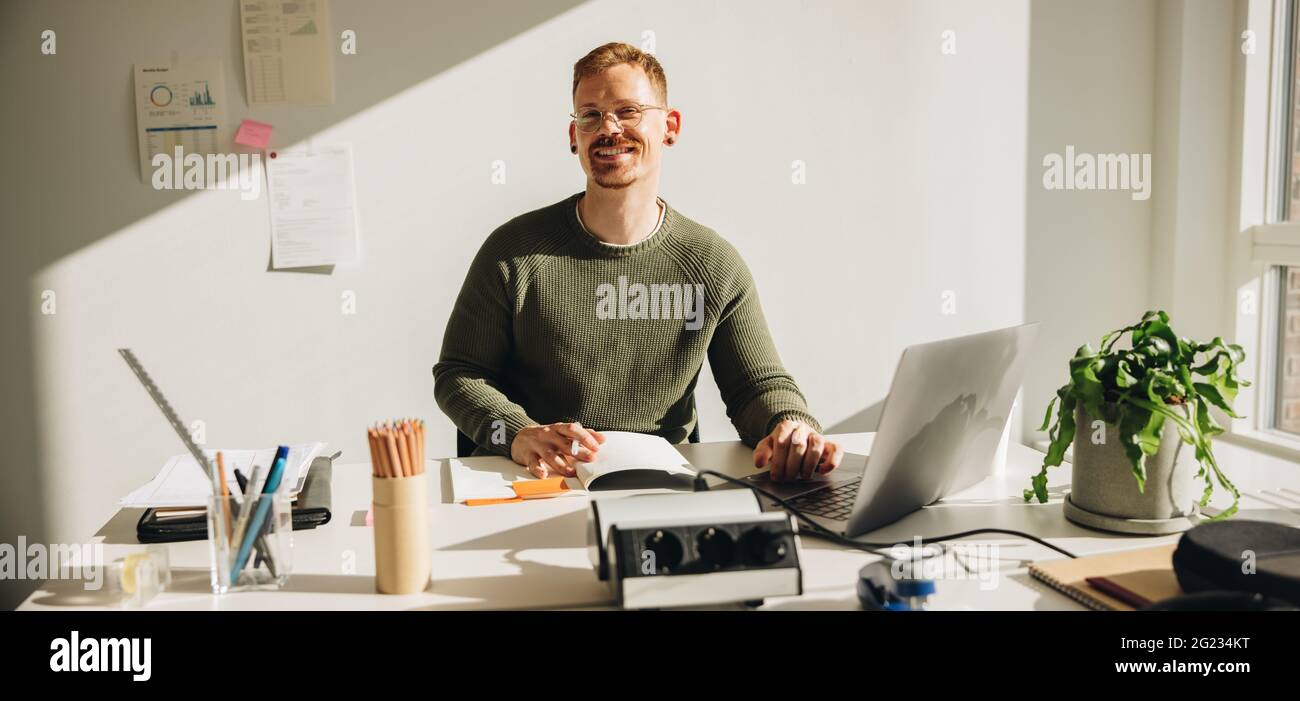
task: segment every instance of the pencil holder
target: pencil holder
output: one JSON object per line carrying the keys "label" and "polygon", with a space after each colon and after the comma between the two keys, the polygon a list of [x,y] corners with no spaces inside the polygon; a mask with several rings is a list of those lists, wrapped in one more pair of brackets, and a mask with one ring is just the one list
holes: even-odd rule
{"label": "pencil holder", "polygon": [[292,569],[292,504],[288,495],[279,492],[243,498],[212,496],[207,502],[207,520],[210,561],[210,580],[213,593],[219,595],[234,591],[282,588],[287,581]]}
{"label": "pencil holder", "polygon": [[411,476],[387,478],[372,477],[376,584],[377,592],[388,594],[408,594],[422,591],[427,587],[431,572],[431,539],[427,493],[426,472]]}

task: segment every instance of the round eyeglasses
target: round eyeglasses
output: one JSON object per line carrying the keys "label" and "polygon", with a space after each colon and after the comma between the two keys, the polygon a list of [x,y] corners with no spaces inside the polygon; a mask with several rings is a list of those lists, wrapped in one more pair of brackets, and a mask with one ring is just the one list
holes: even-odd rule
{"label": "round eyeglasses", "polygon": [[578,129],[585,133],[591,133],[599,130],[605,121],[607,115],[612,116],[621,129],[634,127],[639,124],[645,111],[655,109],[667,111],[668,107],[652,105],[636,104],[622,106],[610,111],[604,111],[593,108],[586,108],[570,114]]}

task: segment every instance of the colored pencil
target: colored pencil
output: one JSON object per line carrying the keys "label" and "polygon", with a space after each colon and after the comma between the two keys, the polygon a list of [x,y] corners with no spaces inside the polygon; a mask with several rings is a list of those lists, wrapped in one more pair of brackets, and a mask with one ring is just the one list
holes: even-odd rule
{"label": "colored pencil", "polygon": [[398,424],[394,429],[394,436],[397,441],[399,455],[401,459],[402,476],[410,476],[412,460],[410,454],[410,443],[402,425]]}
{"label": "colored pencil", "polygon": [[401,470],[402,463],[395,436],[391,430],[391,427],[386,423],[384,431],[385,438],[385,442],[388,448],[388,454],[393,477],[403,477]]}
{"label": "colored pencil", "polygon": [[420,460],[418,468],[420,475],[424,472],[427,457],[426,454],[426,443],[425,426],[423,420],[418,420],[418,447],[420,456]]}
{"label": "colored pencil", "polygon": [[372,430],[367,429],[367,438],[370,458],[372,466],[372,477],[379,477],[378,468],[379,462],[378,464],[375,436]]}
{"label": "colored pencil", "polygon": [[232,529],[232,524],[230,508],[230,493],[224,467],[223,455],[220,450],[216,454],[216,460],[219,476],[225,525],[228,540],[231,535]]}
{"label": "colored pencil", "polygon": [[381,475],[386,478],[393,477],[393,469],[390,461],[386,442],[386,438],[382,432],[381,426],[377,424],[375,429],[376,439],[376,443],[379,454],[381,469]]}
{"label": "colored pencil", "polygon": [[427,459],[426,444],[427,437],[425,421],[417,418],[395,418],[376,423],[367,429],[367,439],[371,455],[372,476],[382,478],[400,478],[424,474]]}

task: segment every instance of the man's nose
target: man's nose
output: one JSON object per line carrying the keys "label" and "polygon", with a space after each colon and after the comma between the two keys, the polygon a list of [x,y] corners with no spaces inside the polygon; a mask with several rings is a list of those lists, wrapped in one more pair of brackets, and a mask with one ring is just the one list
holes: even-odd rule
{"label": "man's nose", "polygon": [[618,120],[616,114],[610,113],[602,114],[601,126],[597,132],[598,136],[621,134],[624,130]]}

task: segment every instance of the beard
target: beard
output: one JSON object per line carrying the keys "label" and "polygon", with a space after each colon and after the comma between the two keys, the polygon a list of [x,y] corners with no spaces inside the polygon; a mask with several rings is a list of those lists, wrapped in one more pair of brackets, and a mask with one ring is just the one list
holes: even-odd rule
{"label": "beard", "polygon": [[[637,167],[643,151],[642,145],[636,139],[624,139],[605,138],[596,142],[589,150],[589,162],[593,181],[599,186],[606,189],[625,189],[637,180]],[[621,147],[631,147],[635,149],[625,161],[614,163],[599,162],[594,154],[596,150],[606,148],[618,148]]]}
{"label": "beard", "polygon": [[618,167],[608,172],[603,172],[593,169],[593,180],[599,186],[605,189],[623,189],[628,187],[634,183],[636,179],[635,174],[630,167]]}

